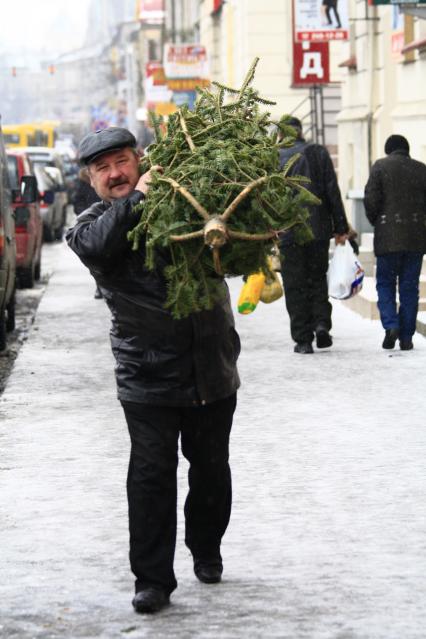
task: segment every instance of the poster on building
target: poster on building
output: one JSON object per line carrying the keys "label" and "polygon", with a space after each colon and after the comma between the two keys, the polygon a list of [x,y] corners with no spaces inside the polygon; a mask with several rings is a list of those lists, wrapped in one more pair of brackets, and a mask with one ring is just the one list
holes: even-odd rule
{"label": "poster on building", "polygon": [[329,46],[327,42],[314,43],[308,42],[299,43],[294,41],[293,46],[293,87],[320,84],[326,84],[330,82],[329,59]]}
{"label": "poster on building", "polygon": [[180,44],[166,43],[164,47],[164,66],[166,75],[168,79],[175,79],[194,78],[207,79],[209,76],[209,68],[206,47],[200,44]]}
{"label": "poster on building", "polygon": [[160,25],[163,23],[165,16],[165,0],[137,0],[136,5],[136,19],[140,21],[142,24],[151,25]]}
{"label": "poster on building", "polygon": [[294,12],[295,40],[299,42],[309,41],[314,42],[326,42],[336,40],[348,40],[349,34],[348,0],[294,0],[293,6]]}

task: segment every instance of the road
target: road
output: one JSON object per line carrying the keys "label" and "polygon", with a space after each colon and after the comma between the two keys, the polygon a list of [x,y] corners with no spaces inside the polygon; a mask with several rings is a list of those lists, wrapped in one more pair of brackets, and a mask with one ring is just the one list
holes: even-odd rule
{"label": "road", "polygon": [[[135,615],[130,604],[133,582],[127,559],[127,522],[125,486],[129,444],[121,409],[115,397],[112,358],[108,342],[109,315],[103,301],[93,300],[93,281],[64,243],[51,249],[53,269],[32,328],[20,352],[1,401],[0,524],[1,571],[0,592],[0,637],[9,639],[148,638],[199,639],[269,638],[292,639],[424,639],[426,623],[426,459],[425,396],[426,340],[416,335],[413,352],[382,351],[380,323],[362,319],[337,302],[334,309],[334,348],[307,356],[293,354],[283,300],[260,306],[251,316],[236,316],[243,347],[240,362],[242,385],[232,438],[231,457],[234,485],[233,516],[222,547],[225,567],[223,584],[206,586],[195,580],[189,555],[183,544],[182,509],[186,486],[187,463],[182,459],[179,470],[179,526],[175,568],[179,584],[170,607],[152,618]],[[241,281],[232,279],[230,286],[235,307]]]}

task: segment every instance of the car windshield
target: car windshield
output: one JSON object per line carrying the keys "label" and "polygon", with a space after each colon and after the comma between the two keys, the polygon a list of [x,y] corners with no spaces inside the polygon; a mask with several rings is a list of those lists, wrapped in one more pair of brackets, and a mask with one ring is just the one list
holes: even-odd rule
{"label": "car windshield", "polygon": [[7,156],[7,161],[10,183],[12,189],[19,189],[19,180],[18,167],[17,158],[13,156]]}

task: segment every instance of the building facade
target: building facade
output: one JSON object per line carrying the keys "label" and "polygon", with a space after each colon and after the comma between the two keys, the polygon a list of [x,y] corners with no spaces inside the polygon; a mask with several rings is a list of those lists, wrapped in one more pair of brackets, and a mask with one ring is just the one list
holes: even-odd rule
{"label": "building facade", "polygon": [[406,136],[410,143],[412,157],[426,162],[426,20],[419,15],[412,15],[396,6],[371,6],[364,0],[349,0],[349,7],[352,23],[350,40],[344,47],[344,56],[341,64],[346,68],[342,80],[342,108],[337,118],[338,126],[339,157],[345,160],[340,162],[339,179],[342,192],[349,196],[348,214],[355,220],[355,225],[362,228],[363,209],[360,203],[372,163],[384,154],[384,143],[389,135],[396,133]]}

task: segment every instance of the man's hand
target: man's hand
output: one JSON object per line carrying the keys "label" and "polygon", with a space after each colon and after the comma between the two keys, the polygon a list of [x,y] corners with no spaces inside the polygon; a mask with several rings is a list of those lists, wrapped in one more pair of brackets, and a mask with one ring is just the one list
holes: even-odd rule
{"label": "man's hand", "polygon": [[346,241],[348,238],[348,234],[342,234],[340,235],[335,233],[334,238],[336,245],[341,244],[339,245],[344,245]]}
{"label": "man's hand", "polygon": [[163,174],[163,168],[159,165],[153,165],[151,169],[142,175],[139,179],[134,189],[142,192],[145,196],[149,190],[149,186],[152,180],[152,172],[156,171]]}

